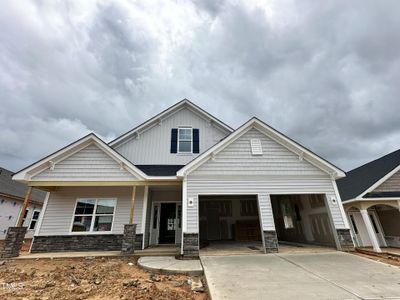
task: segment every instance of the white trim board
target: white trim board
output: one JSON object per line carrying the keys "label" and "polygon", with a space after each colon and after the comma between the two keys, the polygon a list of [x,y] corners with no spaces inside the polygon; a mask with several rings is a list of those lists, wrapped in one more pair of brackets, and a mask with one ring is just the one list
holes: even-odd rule
{"label": "white trim board", "polygon": [[[111,158],[121,165],[121,168],[124,169],[136,177],[140,180],[144,180],[148,178],[147,175],[110,147],[103,141],[91,132],[90,134],[59,150],[15,174],[12,179],[17,181],[26,183],[31,180],[32,177],[55,165],[59,162],[66,159],[72,155],[87,147],[92,144],[94,144],[107,154]],[[152,176],[150,177],[152,180],[156,178]]]}
{"label": "white trim board", "polygon": [[187,109],[220,128],[228,133],[232,133],[233,129],[204,110],[197,106],[187,99],[183,99],[183,100],[179,102],[160,113],[131,130],[122,135],[109,143],[110,146],[113,147],[131,138],[136,134],[141,134],[153,126],[157,124],[161,124],[164,120],[183,108],[187,108]]}
{"label": "white trim board", "polygon": [[362,193],[356,197],[356,199],[363,198],[367,193],[371,192],[381,185],[382,184],[400,170],[400,165],[398,165],[398,166],[384,176],[372,185]]}
{"label": "white trim board", "polygon": [[196,169],[208,160],[212,158],[244,134],[253,128],[258,130],[276,142],[280,144],[292,152],[299,156],[299,160],[306,160],[329,175],[334,179],[345,177],[345,172],[316,155],[309,150],[300,145],[269,126],[258,119],[253,117],[234,132],[202,154],[190,162],[176,173],[178,177],[184,177]]}

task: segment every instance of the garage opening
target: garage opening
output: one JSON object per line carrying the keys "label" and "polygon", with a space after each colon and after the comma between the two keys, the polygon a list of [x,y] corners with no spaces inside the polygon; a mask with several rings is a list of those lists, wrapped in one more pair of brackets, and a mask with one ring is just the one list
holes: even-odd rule
{"label": "garage opening", "polygon": [[228,251],[233,254],[238,253],[262,253],[263,248],[262,244],[260,220],[259,216],[257,195],[216,195],[208,196],[199,196],[199,217],[200,239],[200,247],[202,254],[211,254],[213,255],[224,254]]}
{"label": "garage opening", "polygon": [[333,230],[330,219],[329,212],[326,206],[325,195],[315,194],[303,195],[271,195],[271,201],[275,225],[280,249],[284,250],[285,246],[300,247],[304,247],[307,245],[311,245],[327,247],[335,247],[335,240],[333,234]]}

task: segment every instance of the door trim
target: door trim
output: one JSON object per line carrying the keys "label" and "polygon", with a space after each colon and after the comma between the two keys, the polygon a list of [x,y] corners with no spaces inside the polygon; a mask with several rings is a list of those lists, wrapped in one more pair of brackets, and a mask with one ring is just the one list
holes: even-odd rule
{"label": "door trim", "polygon": [[[178,204],[182,205],[181,201],[152,201],[151,209],[150,222],[150,227],[149,246],[156,245],[160,245],[159,241],[160,225],[161,208],[161,204],[166,203],[175,203],[176,205],[176,216],[177,218]],[[159,206],[157,218],[157,225],[156,242],[155,244],[151,244],[152,238],[153,238],[152,234],[153,230],[152,228],[154,216],[154,207],[157,203]],[[176,233],[175,235],[175,241],[174,246],[176,244],[177,238]],[[173,244],[160,244],[163,245],[171,245]],[[182,223],[181,225],[181,231],[182,229]]]}

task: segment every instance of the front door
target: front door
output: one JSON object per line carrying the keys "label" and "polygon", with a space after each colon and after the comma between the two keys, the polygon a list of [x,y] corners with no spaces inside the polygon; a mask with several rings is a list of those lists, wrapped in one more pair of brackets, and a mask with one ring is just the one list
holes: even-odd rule
{"label": "front door", "polygon": [[175,240],[176,218],[176,203],[161,203],[160,221],[159,232],[159,244],[175,244]]}

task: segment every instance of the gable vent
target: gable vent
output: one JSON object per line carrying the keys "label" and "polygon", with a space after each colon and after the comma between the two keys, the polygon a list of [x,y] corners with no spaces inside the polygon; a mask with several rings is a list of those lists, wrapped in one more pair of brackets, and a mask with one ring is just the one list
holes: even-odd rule
{"label": "gable vent", "polygon": [[250,142],[252,155],[261,155],[263,154],[262,147],[260,139],[251,139]]}

